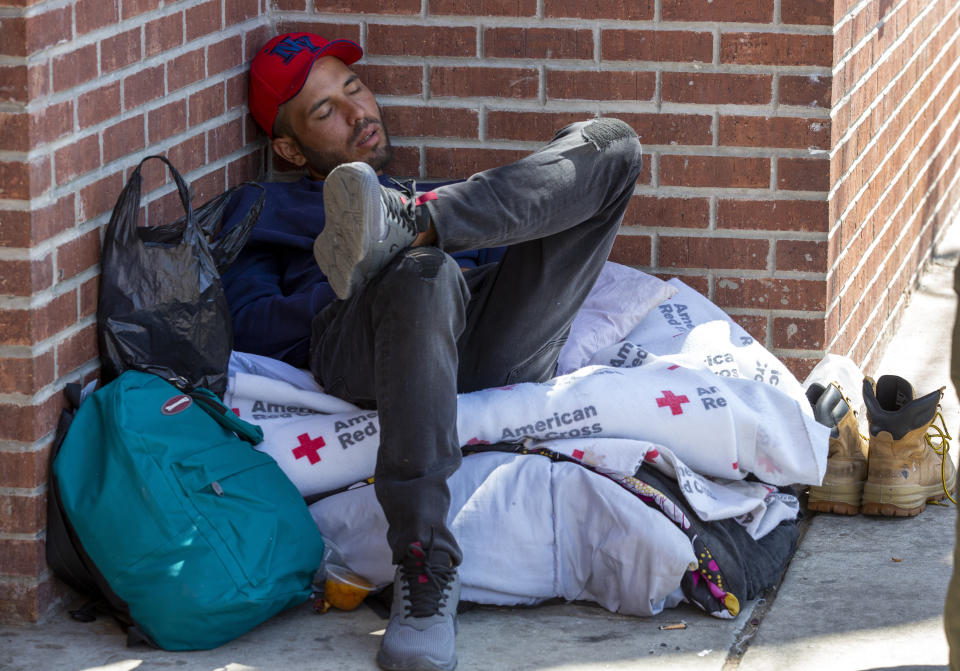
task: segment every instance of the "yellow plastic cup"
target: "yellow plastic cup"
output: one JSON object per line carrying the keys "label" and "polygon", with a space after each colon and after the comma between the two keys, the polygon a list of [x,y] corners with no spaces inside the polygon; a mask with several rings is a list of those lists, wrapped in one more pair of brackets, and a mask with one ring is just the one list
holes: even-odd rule
{"label": "yellow plastic cup", "polygon": [[348,611],[355,609],[374,588],[373,584],[361,576],[342,566],[331,564],[326,567],[325,592],[324,598],[329,604],[338,609]]}

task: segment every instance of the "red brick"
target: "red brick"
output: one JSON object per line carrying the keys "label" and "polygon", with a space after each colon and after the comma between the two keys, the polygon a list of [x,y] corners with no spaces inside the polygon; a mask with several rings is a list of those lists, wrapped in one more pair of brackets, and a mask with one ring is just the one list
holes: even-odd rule
{"label": "red brick", "polygon": [[7,198],[17,200],[27,200],[32,197],[40,195],[50,187],[50,162],[49,157],[42,157],[31,161],[12,161],[0,162],[0,198]]}
{"label": "red brick", "polygon": [[7,102],[19,102],[23,103],[27,102],[28,96],[28,71],[27,67],[22,65],[8,66],[0,66],[0,101]]}
{"label": "red brick", "polygon": [[367,47],[367,55],[435,56],[458,57],[475,57],[477,49],[476,42],[477,28],[469,27],[404,26],[372,24],[368,25]]}
{"label": "red brick", "polygon": [[603,60],[625,60],[671,62],[687,62],[698,61],[708,63],[713,59],[713,37],[710,32],[632,30],[613,29],[601,31],[601,56]]}
{"label": "red brick", "polygon": [[104,163],[109,163],[118,158],[132,154],[144,148],[145,144],[144,115],[141,114],[113,125],[103,131],[103,157]]}
{"label": "red brick", "polygon": [[697,104],[749,104],[753,105],[768,104],[772,97],[772,75],[758,75],[713,73],[664,72],[662,76],[661,96],[664,101]]}
{"label": "red brick", "polygon": [[645,144],[708,145],[712,144],[712,117],[707,115],[685,114],[650,114],[616,114],[616,116],[630,125],[637,132],[641,142]]}
{"label": "red brick", "polygon": [[[270,27],[265,25],[261,25],[246,32],[244,38],[244,63],[249,62],[256,54],[262,46],[268,42],[274,34]],[[358,28],[352,26],[352,29],[358,32]],[[351,27],[346,27],[348,33]],[[327,35],[332,39],[333,35]]]}
{"label": "red brick", "polygon": [[207,2],[187,9],[185,13],[186,37],[188,42],[208,34],[219,31],[222,25],[221,0],[210,0]]}
{"label": "red brick", "polygon": [[33,577],[42,574],[45,566],[45,559],[44,542],[40,540],[20,540],[0,538],[0,556],[4,556],[3,571],[4,575]]}
{"label": "red brick", "polygon": [[806,379],[811,372],[822,359],[822,354],[818,352],[816,357],[812,358],[796,357],[792,357],[788,355],[782,355],[781,360],[788,369],[795,377],[796,379],[801,381]]}
{"label": "red brick", "polygon": [[0,323],[3,327],[0,331],[0,344],[9,345],[32,345],[62,330],[76,321],[76,295],[73,290],[53,299],[44,305],[25,310],[14,309],[10,310],[0,309]]}
{"label": "red brick", "polygon": [[828,272],[828,246],[826,241],[788,240],[778,240],[776,248],[776,269],[812,272]]}
{"label": "red brick", "polygon": [[778,189],[789,190],[828,191],[830,187],[829,160],[821,159],[779,158],[778,163]]}
{"label": "red brick", "polygon": [[150,111],[148,115],[148,141],[152,144],[168,138],[186,129],[186,101],[181,99]]}
{"label": "red brick", "polygon": [[779,102],[784,105],[796,105],[817,108],[831,108],[832,77],[825,75],[814,75],[804,76],[781,76],[779,84]]}
{"label": "red brick", "polygon": [[654,16],[654,0],[639,0],[601,3],[595,2],[585,2],[581,0],[545,0],[544,7],[544,16],[549,18],[558,17],[569,17],[585,19],[642,20],[652,20]]}
{"label": "red brick", "polygon": [[588,115],[581,112],[559,113],[551,113],[536,111],[524,112],[490,110],[487,116],[487,137],[494,139],[506,139],[526,141],[548,141],[552,139],[558,130],[574,122],[584,120]]}
{"label": "red brick", "polygon": [[85,234],[61,245],[57,251],[58,280],[62,281],[69,279],[99,263],[100,247],[101,247],[99,229],[93,229]]}
{"label": "red brick", "polygon": [[99,277],[94,277],[83,284],[80,289],[80,310],[79,319],[93,315],[97,310],[99,282]]}
{"label": "red brick", "polygon": [[50,573],[47,577],[32,581],[10,581],[0,580],[0,622],[18,624],[26,622],[36,622],[47,615],[47,612],[53,604],[65,599],[73,598],[69,588]]}
{"label": "red brick", "polygon": [[236,119],[211,130],[207,132],[209,161],[213,162],[243,147],[243,119]]}
{"label": "red brick", "polygon": [[98,135],[95,133],[74,141],[55,152],[54,159],[55,177],[57,184],[61,185],[65,184],[75,177],[96,169],[101,165],[99,141]]}
{"label": "red brick", "polygon": [[479,134],[479,115],[478,110],[449,108],[398,107],[384,107],[384,118],[390,132],[398,136],[427,137],[448,137],[477,139]]}
{"label": "red brick", "polygon": [[640,235],[627,235],[619,234],[615,240],[609,256],[610,261],[626,265],[649,267],[651,263],[651,255],[652,245],[650,236]]}
{"label": "red brick", "polygon": [[101,40],[101,73],[108,73],[130,65],[141,59],[141,31],[139,27]]}
{"label": "red brick", "polygon": [[131,110],[164,96],[164,65],[158,65],[150,68],[140,69],[123,80],[124,94],[124,105],[126,110]]}
{"label": "red brick", "polygon": [[[297,11],[302,12],[307,9],[307,0],[274,0],[273,6],[275,6],[277,10],[284,11]],[[286,32],[286,29],[281,25],[280,31]]]}
{"label": "red brick", "polygon": [[720,3],[713,0],[662,0],[662,21],[735,22],[772,23],[774,0],[726,0]]}
{"label": "red brick", "polygon": [[660,234],[657,266],[661,268],[708,268],[748,269],[759,270],[766,269],[769,244],[767,240],[727,238],[709,238],[670,236]]}
{"label": "red brick", "polygon": [[834,0],[790,0],[781,5],[781,22],[788,24],[815,25],[834,26]]}
{"label": "red brick", "polygon": [[0,113],[0,150],[26,152],[32,147],[30,128],[32,117],[24,111],[15,113]]}
{"label": "red brick", "polygon": [[656,87],[656,75],[652,72],[615,71],[553,70],[546,70],[546,92],[549,99],[565,99],[643,101],[653,99]]}
{"label": "red brick", "polygon": [[431,68],[429,82],[430,97],[444,96],[471,97],[534,98],[538,95],[538,85],[539,77],[536,69],[471,67],[452,67],[441,66]]}
{"label": "red brick", "polygon": [[175,13],[146,23],[144,29],[145,57],[150,57],[177,47],[183,44],[183,13]]}
{"label": "red brick", "polygon": [[394,14],[418,14],[421,8],[420,0],[313,0],[313,5],[319,13],[334,13],[338,12],[345,13]]}
{"label": "red brick", "polygon": [[733,314],[731,316],[737,324],[741,326],[751,336],[761,344],[765,344],[768,330],[767,317],[760,315],[745,315]]}
{"label": "red brick", "polygon": [[[31,358],[0,358],[0,393],[14,393],[33,395],[45,386],[51,383],[55,380],[53,351],[48,351]],[[46,477],[30,479],[31,484],[26,484],[27,474],[21,476],[17,470],[17,479],[10,474],[15,467],[22,470],[21,464],[30,453],[8,453],[0,452],[0,486],[33,487],[42,482]]]}
{"label": "red brick", "polygon": [[[73,34],[72,23],[72,6],[67,6],[31,16],[24,20],[20,17],[4,20],[4,26],[0,28],[0,45],[3,45],[3,51],[9,55],[16,56],[29,56],[49,46],[70,40]],[[16,35],[7,35],[5,30],[11,23],[16,32],[23,30],[23,39],[18,39]],[[13,52],[6,51],[13,46]],[[16,26],[22,22],[23,28]]]}
{"label": "red brick", "polygon": [[222,82],[202,90],[189,96],[189,126],[195,126],[223,114],[225,110],[225,86]]}
{"label": "red brick", "polygon": [[96,324],[92,324],[73,334],[57,346],[57,354],[58,376],[65,376],[98,357],[97,332]]}
{"label": "red brick", "polygon": [[227,80],[227,109],[231,110],[242,106],[246,106],[248,86],[247,74],[243,73],[235,76]]}
{"label": "red brick", "polygon": [[207,48],[207,67],[208,77],[238,66],[243,63],[243,55],[242,40],[239,35],[210,44]]}
{"label": "red brick", "polygon": [[350,67],[376,95],[421,95],[423,91],[423,66],[376,65],[355,65]]}
{"label": "red brick", "polygon": [[426,151],[426,174],[431,177],[447,179],[464,178],[481,171],[513,162],[529,154],[529,152],[499,149],[451,148],[437,148],[429,147]]}
{"label": "red brick", "polygon": [[729,146],[792,148],[804,149],[809,148],[830,149],[830,119],[742,116],[721,116],[719,122],[719,145]]}
{"label": "red brick", "polygon": [[770,160],[765,158],[728,157],[720,156],[689,156],[665,155],[660,158],[660,181],[662,185],[671,186],[741,188],[768,188],[770,184]]}
{"label": "red brick", "polygon": [[45,107],[35,111],[30,115],[29,126],[29,134],[30,144],[34,147],[57,139],[72,132],[74,128],[74,104],[71,99],[60,103],[49,104]]}
{"label": "red brick", "polygon": [[668,228],[707,228],[709,224],[709,203],[708,199],[690,198],[670,198],[650,196],[633,196],[623,218],[622,225],[626,227],[633,226]]}
{"label": "red brick", "polygon": [[80,95],[77,102],[77,108],[80,130],[85,129],[100,123],[121,113],[121,82],[117,81],[110,84]]}
{"label": "red brick", "polygon": [[93,219],[102,214],[112,210],[123,187],[123,181],[120,173],[114,173],[95,182],[81,189],[79,195],[80,220],[85,221]]}
{"label": "red brick", "polygon": [[499,28],[487,28],[484,32],[484,57],[489,58],[581,59],[593,59],[593,35],[591,31],[553,28]]}
{"label": "red brick", "polygon": [[431,0],[428,4],[428,12],[432,15],[466,15],[482,17],[487,16],[509,16],[513,17],[534,16],[536,12],[537,4],[536,0],[480,0],[469,3],[463,3],[456,0]]}
{"label": "red brick", "polygon": [[717,281],[714,296],[716,303],[724,307],[754,308],[776,310],[806,310],[821,311],[825,309],[825,282],[799,279],[756,279],[727,278]]}
{"label": "red brick", "polygon": [[204,58],[204,50],[200,48],[175,58],[167,63],[167,75],[168,93],[203,79],[205,63]]}
{"label": "red brick", "polygon": [[775,318],[773,332],[773,347],[784,349],[808,349],[819,350],[824,347],[826,338],[824,319],[801,319],[793,317],[788,318]]}
{"label": "red brick", "polygon": [[156,9],[160,6],[160,0],[121,0],[121,11],[123,19],[128,19]]}
{"label": "red brick", "polygon": [[[8,451],[0,452],[0,487],[13,487],[27,489],[37,488],[47,481],[48,477],[50,450],[46,447],[24,451]],[[31,378],[32,383],[28,385],[12,378],[12,371],[5,363],[0,365],[0,384],[5,390],[26,393],[34,393],[54,380],[54,355],[51,349],[34,359],[17,360],[9,359],[4,361],[26,361],[33,362],[29,371],[23,370],[24,377]],[[36,513],[26,515],[31,520]],[[5,505],[0,502],[0,510]]]}
{"label": "red brick", "polygon": [[0,533],[35,534],[45,527],[45,518],[46,496],[39,494],[30,495],[0,495]]}
{"label": "red brick", "polygon": [[795,201],[785,200],[767,201],[733,200],[720,199],[717,206],[717,228],[724,229],[776,230],[827,232],[829,224],[828,208],[826,200],[812,201]]}
{"label": "red brick", "polygon": [[247,20],[248,19],[260,16],[259,0],[226,0],[225,5],[225,23],[227,27]]}
{"label": "red brick", "polygon": [[53,277],[52,258],[48,255],[40,259],[30,260],[0,260],[0,295],[28,297],[37,292],[47,289],[52,285]]}
{"label": "red brick", "polygon": [[77,0],[75,7],[76,25],[77,34],[82,35],[103,27],[117,23],[119,19],[118,9],[116,0]]}
{"label": "red brick", "polygon": [[68,89],[95,78],[98,76],[97,55],[96,45],[88,45],[53,59],[53,89],[57,92]]}
{"label": "red brick", "polygon": [[0,210],[0,246],[11,247],[30,247],[72,227],[74,223],[74,194],[69,194],[51,205],[27,211],[8,211]]}
{"label": "red brick", "polygon": [[775,33],[726,33],[721,35],[720,63],[785,65],[830,66],[832,58],[831,35],[816,35]]}
{"label": "red brick", "polygon": [[178,171],[185,174],[197,169],[206,164],[204,135],[196,135],[170,148],[167,152],[168,159],[177,167]]}
{"label": "red brick", "polygon": [[263,172],[263,149],[258,149],[244,155],[228,164],[228,186],[233,186],[245,181],[251,181],[260,178]]}
{"label": "red brick", "polygon": [[193,193],[193,202],[194,206],[201,204],[222,193],[226,188],[226,172],[225,168],[219,168],[215,170],[191,181],[191,186]]}
{"label": "red brick", "polygon": [[9,17],[8,15],[0,24],[0,55],[16,57],[24,57],[28,56],[27,40],[27,28],[26,19],[22,16]]}

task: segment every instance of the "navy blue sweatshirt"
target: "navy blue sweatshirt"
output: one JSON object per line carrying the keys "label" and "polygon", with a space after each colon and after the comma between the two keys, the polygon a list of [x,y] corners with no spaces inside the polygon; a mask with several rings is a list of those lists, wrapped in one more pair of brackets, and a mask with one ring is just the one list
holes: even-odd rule
{"label": "navy blue sweatshirt", "polygon": [[[234,263],[221,277],[233,320],[235,350],[270,356],[302,368],[307,368],[312,319],[326,306],[337,298],[315,261],[312,249],[315,238],[324,229],[323,182],[303,177],[299,181],[264,183],[266,192],[263,210],[245,246]],[[239,222],[260,195],[260,189],[245,186],[232,200],[224,214],[224,231]],[[460,267],[472,267],[497,260],[502,256],[503,248],[455,254]],[[396,186],[389,178],[380,176],[381,183],[390,187]],[[426,190],[440,186],[432,183]]]}

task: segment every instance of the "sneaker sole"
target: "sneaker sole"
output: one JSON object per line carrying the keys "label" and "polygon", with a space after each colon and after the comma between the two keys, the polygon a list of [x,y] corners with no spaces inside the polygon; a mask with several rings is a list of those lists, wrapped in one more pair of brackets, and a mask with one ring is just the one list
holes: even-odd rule
{"label": "sneaker sole", "polygon": [[[887,486],[877,485],[867,482],[865,486],[861,511],[864,515],[874,515],[896,517],[909,517],[916,516],[925,509],[927,502],[939,501],[948,498],[941,482],[925,486]],[[956,473],[952,481],[947,488],[952,494],[956,489]]]}
{"label": "sneaker sole", "polygon": [[[372,231],[382,215],[380,207],[380,185],[373,170],[365,164],[345,164],[334,170],[324,184],[325,227],[315,240],[313,250],[315,259],[339,299],[346,299],[367,280],[360,263],[368,254],[374,242]],[[336,212],[336,217],[330,217],[328,212]]]}
{"label": "sneaker sole", "polygon": [[431,661],[423,659],[401,661],[393,659],[379,651],[376,660],[379,667],[385,671],[452,671],[456,668],[458,661],[455,656],[450,664],[446,665],[440,664],[436,664]]}
{"label": "sneaker sole", "polygon": [[812,486],[809,491],[807,508],[812,511],[845,515],[856,515],[860,510],[860,503],[863,497],[864,482],[852,483],[853,484]]}

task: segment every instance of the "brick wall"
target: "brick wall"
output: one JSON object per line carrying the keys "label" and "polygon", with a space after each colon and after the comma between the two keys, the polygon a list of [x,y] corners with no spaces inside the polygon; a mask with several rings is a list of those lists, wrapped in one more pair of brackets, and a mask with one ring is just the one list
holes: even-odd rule
{"label": "brick wall", "polygon": [[836,0],[835,15],[832,151],[830,174],[829,274],[827,280],[827,327],[830,349],[869,363],[879,361],[885,342],[882,336],[897,323],[920,264],[930,256],[932,245],[958,211],[958,161],[960,146],[960,6],[955,0],[864,1]]}
{"label": "brick wall", "polygon": [[[273,31],[304,29],[359,41],[367,55],[356,68],[379,95],[398,151],[392,173],[424,177],[463,177],[528,153],[567,122],[603,113],[623,117],[639,132],[647,162],[612,258],[666,277],[675,275],[716,301],[802,376],[828,350],[868,363],[882,350],[881,330],[895,323],[917,272],[957,206],[956,175],[959,5],[952,0],[646,0],[606,3],[573,0],[384,0],[152,0],[0,0],[0,621],[37,620],[55,599],[58,589],[43,561],[44,513],[49,447],[64,383],[96,376],[95,306],[100,232],[125,178],[145,153],[167,153],[186,174],[199,201],[264,170],[263,141],[245,112],[245,63]],[[179,208],[164,174],[154,165],[148,172],[145,218],[166,221]]]}
{"label": "brick wall", "polygon": [[[97,375],[95,315],[101,229],[131,169],[148,152],[168,155],[192,183],[197,203],[260,171],[263,153],[245,116],[245,61],[269,34],[262,0],[71,0],[65,1],[0,0],[0,621],[36,620],[60,591],[44,563],[45,502],[49,449],[65,383]],[[173,188],[157,164],[146,172],[146,217],[167,217],[180,203],[166,195]]]}

